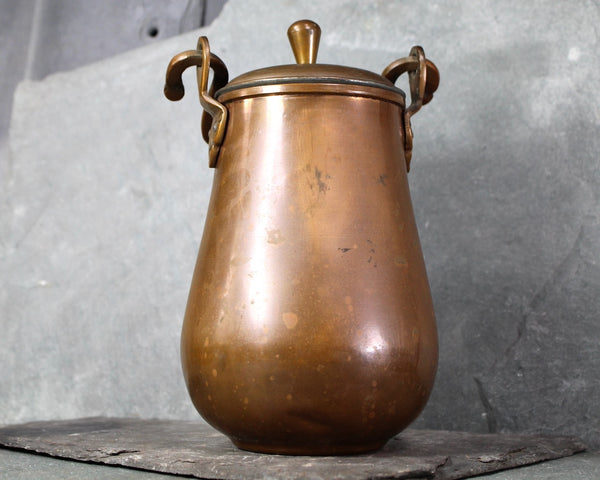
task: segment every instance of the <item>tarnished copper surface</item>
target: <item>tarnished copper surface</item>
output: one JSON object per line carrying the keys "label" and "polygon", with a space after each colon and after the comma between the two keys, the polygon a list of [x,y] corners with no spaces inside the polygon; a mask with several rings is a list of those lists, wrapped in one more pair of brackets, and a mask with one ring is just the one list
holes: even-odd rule
{"label": "tarnished copper surface", "polygon": [[[404,152],[405,111],[403,94],[368,85],[284,84],[243,87],[218,97],[228,112],[226,132],[218,156],[211,198],[183,325],[181,351],[184,374],[194,406],[211,425],[228,435],[239,448],[264,452],[294,454],[345,454],[376,450],[416,418],[431,392],[437,364],[437,337],[432,302],[409,193]],[[422,102],[423,89],[411,95]]]}

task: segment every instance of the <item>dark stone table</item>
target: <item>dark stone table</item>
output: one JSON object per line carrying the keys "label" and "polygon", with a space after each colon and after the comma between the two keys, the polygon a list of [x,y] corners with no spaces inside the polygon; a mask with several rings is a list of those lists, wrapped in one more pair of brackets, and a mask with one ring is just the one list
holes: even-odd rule
{"label": "dark stone table", "polygon": [[489,434],[424,430],[407,430],[390,441],[382,450],[371,454],[351,456],[326,456],[322,457],[267,455],[241,451],[234,447],[227,438],[203,423],[187,421],[98,417],[64,421],[36,422],[0,428],[0,445],[9,448],[30,451],[73,460],[122,466],[145,470],[210,479],[324,479],[341,478],[351,480],[383,478],[392,479],[426,478],[441,479],[459,479],[571,455],[584,450],[585,446],[576,438],[539,435]]}

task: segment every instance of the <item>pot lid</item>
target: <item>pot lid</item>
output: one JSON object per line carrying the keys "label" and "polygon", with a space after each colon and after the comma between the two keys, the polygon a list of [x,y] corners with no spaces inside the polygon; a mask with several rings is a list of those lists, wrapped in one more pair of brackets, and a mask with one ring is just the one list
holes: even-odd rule
{"label": "pot lid", "polygon": [[223,100],[245,96],[240,90],[255,87],[262,87],[288,85],[285,91],[293,90],[293,84],[311,84],[313,92],[321,84],[323,90],[327,90],[327,85],[372,87],[382,89],[404,97],[404,92],[398,88],[389,80],[381,75],[362,69],[337,65],[317,64],[316,60],[321,32],[320,28],[316,23],[309,20],[300,20],[290,26],[287,33],[297,63],[263,68],[248,72],[237,77],[215,93],[215,97]]}

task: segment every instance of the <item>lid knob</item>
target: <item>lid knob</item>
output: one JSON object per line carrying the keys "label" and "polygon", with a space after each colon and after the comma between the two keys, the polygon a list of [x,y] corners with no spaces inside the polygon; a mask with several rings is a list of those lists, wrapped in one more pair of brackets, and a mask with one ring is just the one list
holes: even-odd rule
{"label": "lid knob", "polygon": [[299,20],[290,26],[287,33],[297,64],[314,64],[316,60],[318,50],[321,31],[320,27],[315,22],[308,20]]}

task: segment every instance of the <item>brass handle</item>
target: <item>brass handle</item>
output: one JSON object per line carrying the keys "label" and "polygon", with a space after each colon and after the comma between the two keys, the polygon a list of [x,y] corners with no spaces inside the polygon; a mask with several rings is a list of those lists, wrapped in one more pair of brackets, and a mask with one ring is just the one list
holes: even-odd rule
{"label": "brass handle", "polygon": [[[194,64],[197,68],[197,79],[200,102],[204,110],[202,118],[202,134],[204,139],[209,145],[209,165],[212,169],[216,166],[218,154],[224,137],[228,117],[226,107],[214,99],[214,92],[226,85],[228,81],[228,71],[222,60],[215,55],[210,53],[209,40],[203,36],[198,39],[197,49],[183,52],[173,57],[167,68],[164,94],[169,100],[176,101],[183,98],[185,91],[182,80],[183,71]],[[208,87],[209,69],[212,68],[214,73],[212,84]]]}
{"label": "brass handle", "polygon": [[423,48],[419,46],[414,46],[411,50],[409,56],[393,62],[384,69],[382,75],[393,83],[404,73],[408,71],[411,96],[411,103],[406,109],[404,115],[404,146],[407,171],[409,171],[412,154],[413,134],[410,119],[424,105],[430,102],[439,85],[440,78],[438,69],[430,60],[426,59]]}

